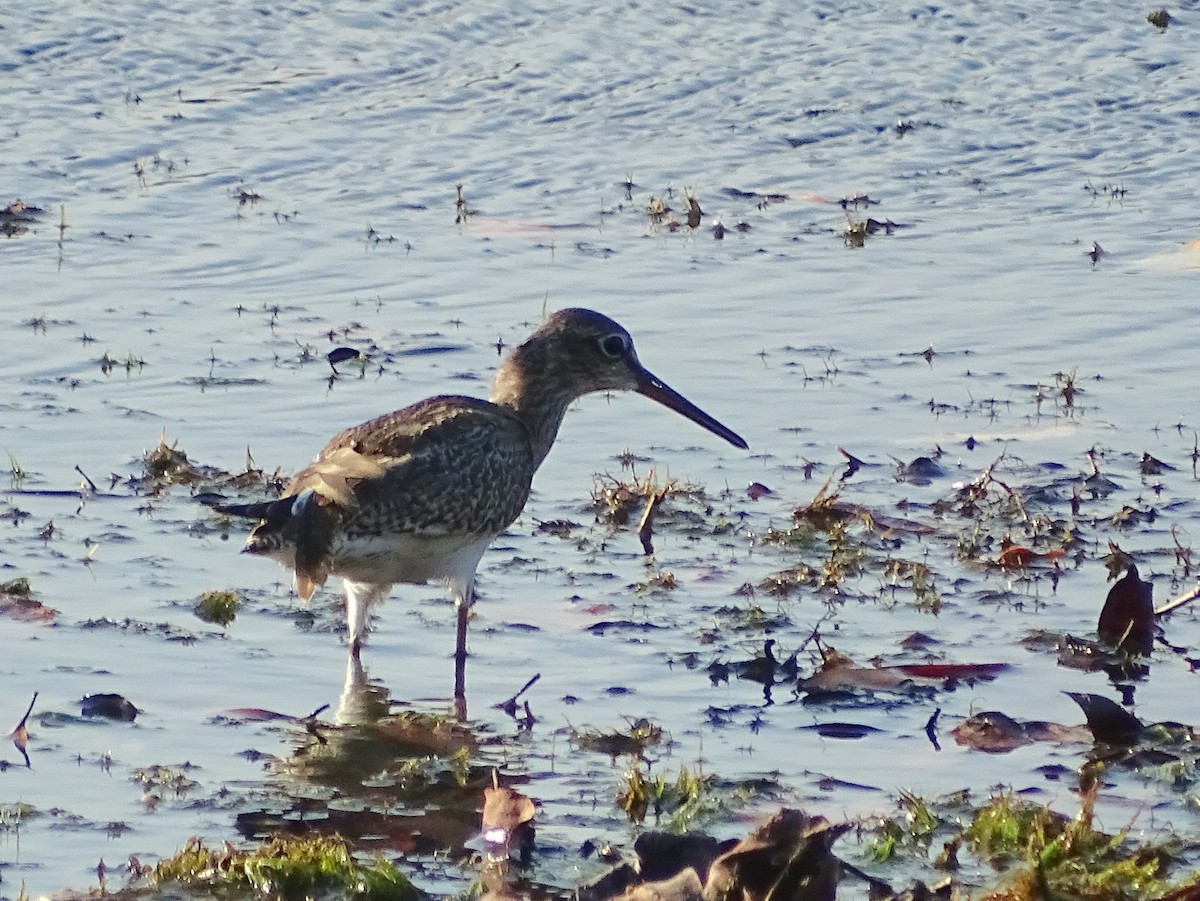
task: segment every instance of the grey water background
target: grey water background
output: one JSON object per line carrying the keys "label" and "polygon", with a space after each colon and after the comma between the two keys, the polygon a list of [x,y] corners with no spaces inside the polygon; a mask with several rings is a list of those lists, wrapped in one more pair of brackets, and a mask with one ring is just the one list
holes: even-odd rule
{"label": "grey water background", "polygon": [[[786,701],[765,708],[753,683],[718,685],[678,664],[739,588],[789,564],[747,537],[781,525],[840,464],[839,445],[879,467],[843,489],[848,500],[881,506],[942,496],[1004,452],[1087,472],[1086,450],[1106,447],[1125,503],[1151,497],[1134,464],[1143,450],[1170,462],[1155,527],[1112,537],[1152,556],[1157,600],[1191,586],[1172,582],[1163,549],[1196,535],[1194,322],[1197,314],[1196,131],[1200,117],[1196,4],[1179,5],[1164,32],[1129,5],[811,3],[587,4],[555,3],[23,4],[0,12],[0,194],[47,210],[32,232],[0,242],[0,445],[27,474],[23,489],[75,489],[80,468],[115,497],[7,496],[1,577],[29,576],[38,599],[61,612],[55,626],[0,621],[0,722],[15,722],[36,690],[31,763],[0,771],[0,800],[55,812],[0,832],[0,897],[92,886],[97,862],[167,856],[193,833],[220,842],[266,778],[252,750],[286,756],[287,730],[223,724],[222,711],[253,706],[301,715],[340,696],[344,664],[335,588],[317,598],[315,629],[299,629],[283,571],[236,554],[241,535],[219,536],[182,488],[149,500],[120,487],[162,435],[202,464],[299,469],[337,429],[436,392],[486,393],[499,342],[516,344],[549,309],[578,304],[602,310],[629,327],[649,368],[750,440],[744,455],[638,397],[587,398],[571,413],[524,517],[483,560],[467,684],[473,717],[500,735],[513,726],[489,707],[541,671],[530,701],[539,721],[519,760],[547,814],[538,831],[565,882],[591,872],[568,852],[586,837],[629,833],[605,794],[622,765],[569,750],[563,725],[614,728],[639,715],[659,721],[676,742],[655,772],[696,764],[729,777],[779,771],[793,802],[832,817],[885,811],[893,793],[1012,783],[1070,811],[1070,791],[1033,773],[1045,761],[1077,766],[1081,749],[1034,746],[1000,758],[926,742],[927,705],[854,713],[888,732],[866,743],[833,742],[801,728],[829,716]],[[1053,668],[1015,643],[1031,627],[1088,632],[1106,588],[1100,539],[1092,561],[1018,606],[980,604],[976,591],[947,586],[940,616],[854,603],[839,614],[836,647],[866,660],[916,629],[935,634],[954,659],[1011,661],[1013,674],[939,699],[949,722],[982,708],[1073,723],[1081,717],[1059,690],[1105,691],[1096,676]],[[681,589],[648,599],[629,589],[649,571],[634,534],[617,533],[598,552],[536,532],[538,520],[590,521],[592,473],[615,472],[626,449],[651,458],[659,473],[705,485],[742,524],[735,539],[696,543],[663,533],[650,569],[674,572]],[[404,588],[384,606],[365,659],[370,675],[399,700],[436,706],[450,691],[453,612],[437,588]],[[1196,829],[1194,814],[1174,793],[1128,778],[1102,802],[1107,827]],[[1146,719],[1196,721],[1194,675],[1169,658],[1137,692]],[[253,601],[227,632],[196,621],[190,607],[204,589],[245,589]],[[134,768],[189,763],[198,788],[153,804],[129,777]],[[852,212],[909,226],[849,249],[839,199],[862,191],[880,204]],[[133,726],[76,722],[79,697],[119,691],[144,710]],[[701,229],[672,232],[649,222],[648,200],[668,192],[677,211],[691,188],[706,211]],[[944,448],[950,478],[928,489],[894,482],[890,464]],[[382,368],[330,384],[322,355],[334,345],[374,346]],[[1074,416],[1038,410],[1036,387],[1074,370],[1084,391]],[[780,646],[797,646],[825,613],[819,599],[799,598]],[[128,619],[187,631],[191,642],[86,622]],[[752,657],[763,636],[723,633],[718,654]],[[667,628],[588,633],[598,618],[638,620]],[[1193,647],[1200,631],[1189,613],[1172,620],[1172,642]],[[455,184],[478,214],[455,224]],[[742,493],[755,480],[775,493],[754,503]],[[877,789],[832,789],[824,776]],[[455,874],[426,887],[454,891]]]}

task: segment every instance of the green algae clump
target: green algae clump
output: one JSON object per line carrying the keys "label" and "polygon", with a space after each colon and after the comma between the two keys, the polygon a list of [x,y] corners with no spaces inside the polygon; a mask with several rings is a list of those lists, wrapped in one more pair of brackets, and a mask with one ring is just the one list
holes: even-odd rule
{"label": "green algae clump", "polygon": [[369,864],[358,862],[342,838],[327,836],[286,837],[277,835],[252,851],[237,849],[227,843],[219,849],[210,849],[198,838],[193,839],[173,857],[158,863],[149,876],[156,885],[175,883],[199,890],[252,894],[260,898],[340,897],[370,899],[374,901],[416,901],[421,895],[395,866],[378,856]]}

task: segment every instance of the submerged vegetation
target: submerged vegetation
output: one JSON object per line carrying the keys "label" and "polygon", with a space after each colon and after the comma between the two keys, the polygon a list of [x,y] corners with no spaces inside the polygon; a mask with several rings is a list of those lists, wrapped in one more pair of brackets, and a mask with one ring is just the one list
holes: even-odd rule
{"label": "submerged vegetation", "polygon": [[672,833],[679,834],[710,827],[752,804],[761,804],[783,792],[776,775],[732,781],[686,766],[681,767],[674,779],[662,774],[651,777],[644,766],[634,762],[623,776],[616,798],[616,804],[636,826],[646,825]]}
{"label": "submerged vegetation", "polygon": [[1200,875],[1180,858],[1186,845],[1171,837],[1158,846],[1133,840],[1130,828],[1111,835],[1098,830],[1093,819],[1099,783],[1094,782],[1080,794],[1080,809],[1072,817],[1020,798],[1009,791],[999,792],[977,807],[964,794],[928,801],[909,794],[901,795],[899,816],[881,819],[866,835],[865,849],[877,865],[908,857],[953,875],[963,885],[978,885],[979,897],[994,901],[1033,901],[1050,898],[1093,899],[1182,899],[1200,896]]}
{"label": "submerged vegetation", "polygon": [[211,848],[195,838],[175,855],[153,866],[145,875],[154,887],[176,883],[195,890],[201,897],[215,891],[230,896],[289,899],[322,897],[363,899],[367,901],[412,901],[420,896],[409,880],[392,864],[378,857],[368,863],[359,862],[343,839],[324,836],[290,837],[277,836],[252,851],[244,851],[227,844],[219,849]]}
{"label": "submerged vegetation", "polygon": [[187,453],[173,444],[169,444],[163,435],[155,447],[143,453],[141,461],[143,473],[131,478],[130,486],[153,497],[173,485],[188,486],[199,493],[226,490],[264,490],[277,494],[285,481],[280,473],[269,476],[255,466],[248,452],[244,470],[239,473],[230,473],[217,467],[194,464],[188,457]]}
{"label": "submerged vegetation", "polygon": [[233,623],[236,618],[241,599],[237,592],[230,590],[210,590],[204,592],[196,603],[194,610],[198,618],[203,621],[224,627]]}

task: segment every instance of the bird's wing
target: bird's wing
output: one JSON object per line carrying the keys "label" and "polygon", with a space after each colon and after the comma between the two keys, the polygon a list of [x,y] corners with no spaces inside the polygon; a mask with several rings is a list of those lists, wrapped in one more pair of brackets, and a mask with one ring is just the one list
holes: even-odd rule
{"label": "bird's wing", "polygon": [[518,516],[528,496],[533,470],[533,447],[526,426],[507,409],[475,398],[436,397],[349,429],[334,437],[309,466],[296,475],[286,494],[294,496],[312,490],[322,506],[336,506],[340,526],[347,538],[391,532],[433,535],[499,533]]}
{"label": "bird's wing", "polygon": [[497,535],[518,517],[527,499],[535,466],[532,440],[525,425],[508,409],[479,399],[449,396],[432,398],[345,430],[334,437],[311,464],[296,474],[282,498],[265,504],[224,507],[228,513],[263,517],[247,541],[246,552],[272,556],[294,569],[297,592],[307,600],[337,567],[337,547],[399,534],[425,537]]}

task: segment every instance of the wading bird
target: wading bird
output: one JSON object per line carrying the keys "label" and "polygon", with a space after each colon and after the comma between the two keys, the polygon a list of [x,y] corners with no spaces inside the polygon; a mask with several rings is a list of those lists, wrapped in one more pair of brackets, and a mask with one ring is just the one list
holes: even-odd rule
{"label": "wading bird", "polygon": [[489,401],[458,395],[435,396],[348,429],[333,437],[313,462],[295,476],[281,498],[270,502],[215,506],[224,514],[258,519],[243,552],[271,557],[293,571],[296,592],[307,601],[330,576],[341,576],[347,595],[348,646],[356,658],[365,638],[371,609],[398,583],[447,582],[456,602],[455,700],[464,710],[467,625],[477,565],[488,545],[518,518],[529,496],[532,478],[551,448],[569,404],[591,392],[631,390],[657,401],[744,450],[748,443],[651,374],[639,361],[628,331],[604,315],[585,309],[564,309],[552,315],[499,366]]}

